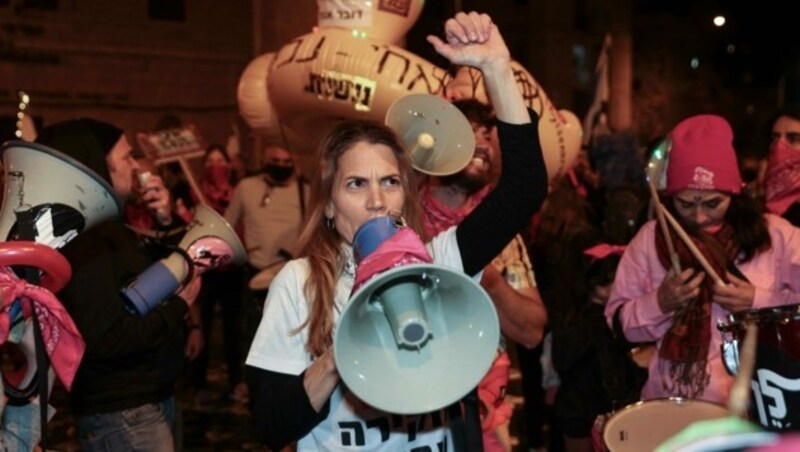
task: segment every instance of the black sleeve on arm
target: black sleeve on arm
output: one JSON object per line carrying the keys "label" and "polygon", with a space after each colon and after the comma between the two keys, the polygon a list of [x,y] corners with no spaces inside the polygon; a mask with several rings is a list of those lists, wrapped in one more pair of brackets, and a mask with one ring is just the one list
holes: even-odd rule
{"label": "black sleeve on arm", "polygon": [[529,109],[532,122],[528,124],[515,125],[498,122],[498,134],[500,139],[502,156],[502,172],[497,187],[457,226],[456,235],[465,274],[474,275],[484,268],[512,239],[514,235],[524,228],[532,216],[540,207],[547,193],[548,177],[539,139],[537,114]]}
{"label": "black sleeve on arm", "polygon": [[311,405],[303,384],[304,373],[296,376],[269,371],[247,365],[248,378],[255,383],[251,404],[254,415],[255,425],[259,439],[272,450],[279,450],[288,444],[303,437],[329,415],[330,401],[326,402],[321,411],[317,413]]}

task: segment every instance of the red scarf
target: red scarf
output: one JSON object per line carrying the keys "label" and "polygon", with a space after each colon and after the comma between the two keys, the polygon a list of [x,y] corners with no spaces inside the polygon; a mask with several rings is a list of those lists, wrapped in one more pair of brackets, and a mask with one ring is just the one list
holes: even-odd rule
{"label": "red scarf", "polygon": [[787,145],[783,140],[779,140],[770,149],[765,178],[765,204],[768,211],[777,215],[781,215],[794,203],[800,198],[800,153]]}
{"label": "red scarf", "polygon": [[421,202],[424,213],[424,225],[425,231],[428,237],[433,237],[452,226],[459,224],[485,197],[489,192],[491,187],[487,186],[471,196],[466,204],[462,208],[454,209],[446,206],[436,198],[432,193],[429,186],[425,185],[420,191]]}
{"label": "red scarf", "polygon": [[229,181],[229,177],[230,171],[228,165],[210,165],[204,168],[204,176],[201,182],[201,189],[208,205],[214,209],[218,213],[223,214],[231,200],[233,192],[233,187]]}
{"label": "red scarf", "polygon": [[[707,369],[707,358],[711,335],[711,304],[713,297],[713,279],[707,276],[701,284],[699,295],[674,312],[672,325],[667,332],[662,342],[659,352],[659,357],[669,362],[667,370],[670,378],[664,378],[664,389],[677,396],[693,398],[702,393],[709,381]],[[728,263],[732,263],[739,251],[738,246],[733,239],[734,231],[732,226],[726,224],[713,234],[702,232],[689,233],[693,242],[715,270],[726,283]],[[670,232],[682,269],[693,268],[699,272],[705,271],[676,233],[670,227]],[[656,244],[659,260],[666,270],[672,268],[669,255],[660,227],[656,231]]]}

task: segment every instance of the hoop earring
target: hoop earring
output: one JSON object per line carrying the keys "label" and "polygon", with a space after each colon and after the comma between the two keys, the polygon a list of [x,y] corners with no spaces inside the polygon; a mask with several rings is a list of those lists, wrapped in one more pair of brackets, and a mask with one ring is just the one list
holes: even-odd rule
{"label": "hoop earring", "polygon": [[335,226],[335,222],[333,218],[326,218],[325,223],[326,226],[329,230],[334,231],[336,230]]}
{"label": "hoop earring", "polygon": [[394,218],[395,224],[398,227],[407,227],[407,222],[405,218],[403,216],[401,211],[396,209],[392,209],[387,212],[388,216]]}

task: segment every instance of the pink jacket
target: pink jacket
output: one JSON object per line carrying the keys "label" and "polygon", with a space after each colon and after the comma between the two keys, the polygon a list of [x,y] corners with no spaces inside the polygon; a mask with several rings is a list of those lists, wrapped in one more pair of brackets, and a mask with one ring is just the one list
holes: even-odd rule
{"label": "pink jacket", "polygon": [[[655,244],[655,231],[658,224],[654,219],[643,226],[629,244],[619,264],[610,297],[605,309],[606,320],[612,328],[614,313],[620,308],[619,318],[626,337],[631,342],[655,342],[658,348],[671,323],[672,314],[662,314],[657,301],[657,290],[667,271],[658,260]],[[753,309],[800,303],[800,230],[781,218],[771,214],[766,214],[772,245],[771,249],[755,256],[751,261],[738,265],[739,269],[756,288]],[[711,341],[708,354],[708,371],[710,382],[699,398],[719,403],[726,403],[733,380],[725,369],[721,356],[722,335],[717,328],[718,319],[727,324],[730,312],[713,302],[711,318]],[[643,400],[674,396],[663,388],[662,379],[669,376],[659,370],[659,358],[656,350],[649,363],[649,376],[641,394]]]}

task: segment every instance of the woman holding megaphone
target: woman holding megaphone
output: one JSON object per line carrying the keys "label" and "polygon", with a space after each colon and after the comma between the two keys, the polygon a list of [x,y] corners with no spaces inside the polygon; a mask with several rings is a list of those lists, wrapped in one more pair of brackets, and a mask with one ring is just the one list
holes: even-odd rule
{"label": "woman holding megaphone", "polygon": [[[356,447],[365,450],[409,450],[420,447],[442,450],[464,450],[462,437],[453,430],[462,414],[459,408],[403,417],[368,405],[342,384],[332,351],[334,329],[353,289],[355,268],[352,245],[355,233],[366,221],[398,211],[417,234],[422,234],[419,206],[411,161],[394,132],[378,122],[353,120],[341,123],[326,136],[313,159],[320,165],[313,173],[308,222],[301,236],[302,257],[287,264],[272,281],[260,325],[246,361],[253,378],[252,398],[260,438],[275,451],[296,441],[298,450],[338,450]],[[445,40],[432,35],[427,38],[437,51],[454,64],[474,66],[483,72],[488,93],[496,110],[503,161],[502,176],[495,190],[461,224],[435,236],[425,246],[434,262],[476,276],[527,222],[546,196],[547,175],[539,141],[536,114],[528,110],[514,81],[508,48],[489,15],[459,13],[445,23]],[[387,386],[384,391],[398,391]]]}

